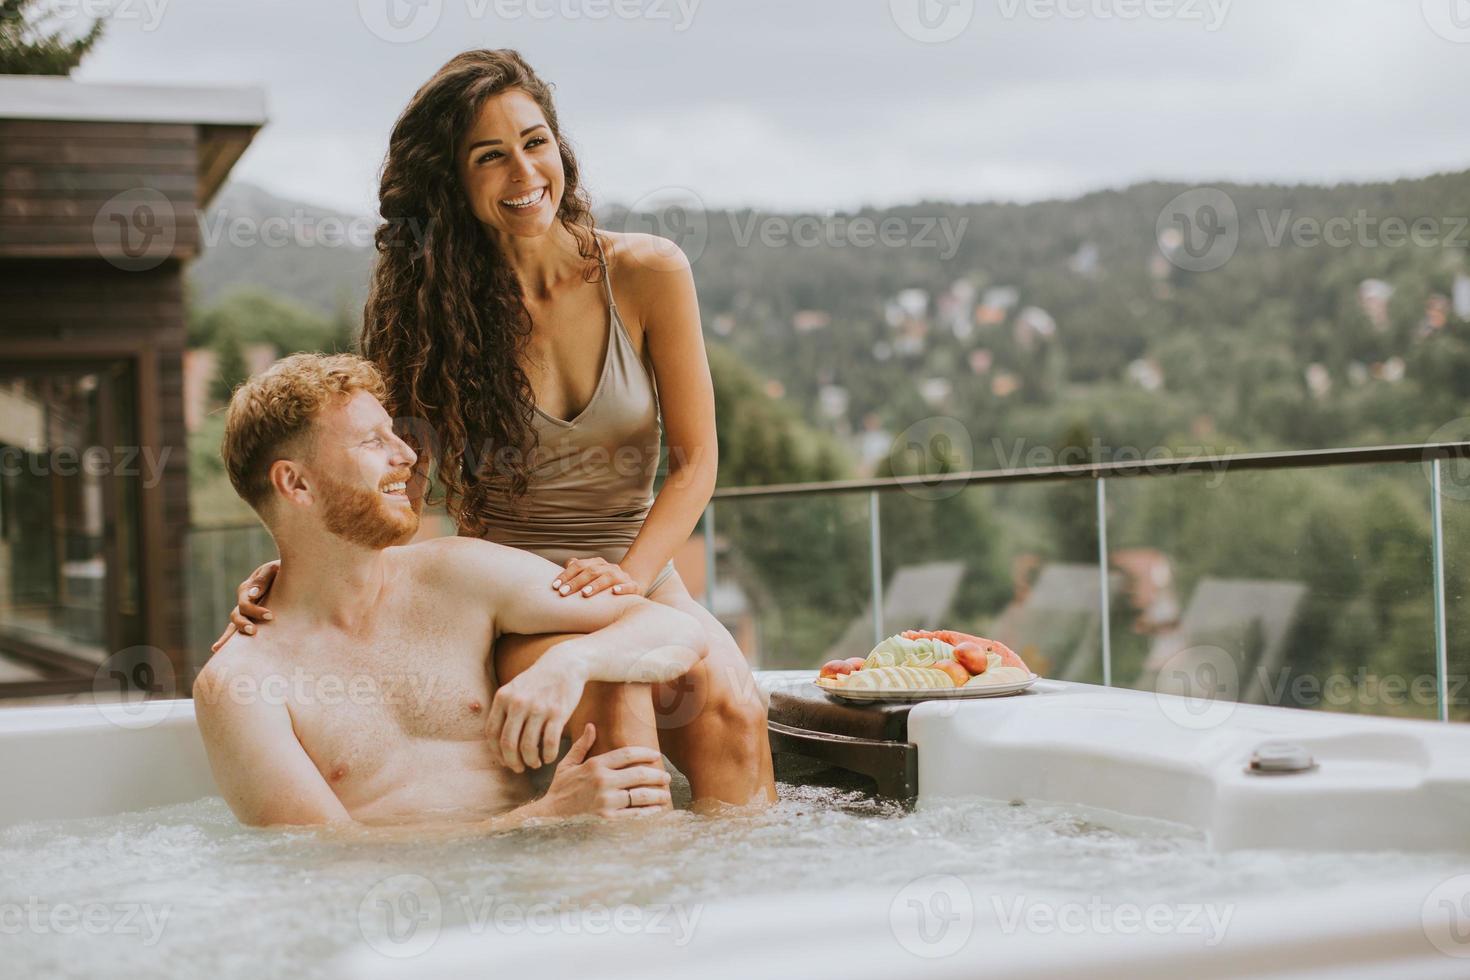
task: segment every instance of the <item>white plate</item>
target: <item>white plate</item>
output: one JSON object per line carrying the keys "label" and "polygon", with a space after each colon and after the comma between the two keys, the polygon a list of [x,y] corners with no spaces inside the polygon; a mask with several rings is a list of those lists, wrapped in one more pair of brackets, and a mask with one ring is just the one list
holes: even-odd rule
{"label": "white plate", "polygon": [[918,689],[894,691],[843,690],[842,688],[828,687],[812,681],[819,689],[840,699],[857,702],[891,701],[896,702],[915,702],[940,699],[969,699],[995,697],[1016,694],[1028,689],[1040,678],[1034,672],[1027,680],[1001,684],[954,688]]}

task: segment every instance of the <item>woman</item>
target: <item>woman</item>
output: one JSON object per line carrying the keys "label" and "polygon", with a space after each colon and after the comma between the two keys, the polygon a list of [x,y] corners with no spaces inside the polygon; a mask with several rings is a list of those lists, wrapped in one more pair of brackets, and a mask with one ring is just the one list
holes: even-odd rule
{"label": "woman", "polygon": [[[420,89],[395,124],[380,184],[379,256],[366,309],[362,349],[386,377],[392,414],[424,422],[416,496],[422,502],[431,459],[459,532],[540,553],[562,567],[550,587],[570,602],[610,589],[674,606],[700,619],[709,634],[710,656],[680,682],[651,690],[622,684],[589,700],[601,750],[632,742],[657,745],[690,780],[694,798],[740,804],[775,800],[764,708],[743,655],[724,626],[691,597],[669,559],[695,527],[715,484],[717,457],[713,396],[690,263],[670,242],[652,236],[595,231],[576,159],[559,126],[549,88],[513,50],[476,50],[457,55]],[[562,637],[503,637],[495,650],[495,668],[503,684]],[[252,632],[266,611],[251,598],[265,596],[274,567],[264,565],[243,585],[232,625]],[[649,499],[660,456],[660,417],[669,452],[668,475],[656,499]]]}

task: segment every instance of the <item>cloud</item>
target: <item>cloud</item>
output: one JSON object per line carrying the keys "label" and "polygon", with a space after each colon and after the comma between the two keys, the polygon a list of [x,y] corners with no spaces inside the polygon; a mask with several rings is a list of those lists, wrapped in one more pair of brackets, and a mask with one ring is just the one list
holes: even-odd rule
{"label": "cloud", "polygon": [[[588,0],[437,0],[438,18],[422,41],[395,45],[374,34],[347,0],[173,0],[153,30],[119,22],[79,74],[84,79],[257,84],[267,87],[271,119],[235,172],[278,193],[351,211],[370,212],[388,129],[411,93],[454,52],[474,45],[518,47],[556,87],[558,102],[598,203],[630,202],[661,186],[691,187],[711,205],[811,210],[939,198],[1034,200],[1149,179],[1323,181],[1388,178],[1470,166],[1470,130],[1454,125],[1453,108],[1470,83],[1470,46],[1438,37],[1411,0],[1226,0],[1219,31],[1185,19],[1101,16],[1126,0],[975,0],[975,17],[952,42],[923,45],[898,30],[886,0],[701,0],[685,30],[676,30],[677,0],[623,0],[669,17],[592,19]],[[500,16],[530,2],[554,16]],[[1210,0],[1158,0],[1166,6],[1207,8]],[[1063,8],[1084,16],[1038,15]]]}

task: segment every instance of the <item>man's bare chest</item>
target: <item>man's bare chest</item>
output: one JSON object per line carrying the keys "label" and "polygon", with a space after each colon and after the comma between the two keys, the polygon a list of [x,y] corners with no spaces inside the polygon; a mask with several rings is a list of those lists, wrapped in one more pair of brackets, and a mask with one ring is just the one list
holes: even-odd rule
{"label": "man's bare chest", "polygon": [[482,741],[492,693],[487,668],[489,650],[484,636],[470,636],[447,621],[408,622],[376,631],[369,641],[314,650],[291,697],[291,714],[298,738],[325,778],[333,785],[367,779],[425,742],[462,743]]}

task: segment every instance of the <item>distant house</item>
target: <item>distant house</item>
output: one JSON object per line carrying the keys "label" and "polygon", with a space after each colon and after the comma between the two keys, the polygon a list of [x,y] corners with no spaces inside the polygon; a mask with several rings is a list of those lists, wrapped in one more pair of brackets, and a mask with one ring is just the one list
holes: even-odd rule
{"label": "distant house", "polygon": [[[0,694],[39,693],[142,680],[161,693],[188,683],[185,643],[185,550],[190,511],[184,412],[185,264],[201,250],[198,217],[265,120],[263,94],[257,90],[85,84],[62,77],[0,76],[0,389],[6,401],[0,446],[8,465],[0,473]],[[140,648],[155,651],[146,676],[108,665]]]}
{"label": "distant house", "polygon": [[1358,299],[1360,308],[1377,330],[1385,330],[1389,322],[1389,303],[1395,292],[1393,285],[1379,279],[1365,279],[1358,286]]}

